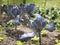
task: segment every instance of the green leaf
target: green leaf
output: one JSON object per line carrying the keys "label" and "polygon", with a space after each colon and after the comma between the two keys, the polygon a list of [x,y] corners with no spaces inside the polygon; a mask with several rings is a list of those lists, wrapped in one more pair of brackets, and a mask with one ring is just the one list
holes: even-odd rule
{"label": "green leaf", "polygon": [[22,45],[24,44],[20,41],[17,41],[17,45]]}
{"label": "green leaf", "polygon": [[59,41],[57,38],[55,41],[58,45]]}
{"label": "green leaf", "polygon": [[42,30],[41,33],[42,35],[46,35],[47,33],[47,31],[46,30]]}
{"label": "green leaf", "polygon": [[7,26],[13,27],[14,25],[14,20],[11,20],[7,22]]}
{"label": "green leaf", "polygon": [[3,37],[0,37],[0,42],[1,42],[5,39]]}
{"label": "green leaf", "polygon": [[31,40],[36,41],[40,40],[38,39],[40,38],[35,36],[34,38],[31,38]]}
{"label": "green leaf", "polygon": [[54,45],[60,45],[60,43],[56,44]]}

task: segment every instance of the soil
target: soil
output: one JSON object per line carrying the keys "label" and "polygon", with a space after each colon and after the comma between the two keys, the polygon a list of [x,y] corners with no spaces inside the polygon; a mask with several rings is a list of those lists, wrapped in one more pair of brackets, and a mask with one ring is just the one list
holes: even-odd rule
{"label": "soil", "polygon": [[[7,31],[1,31],[0,29],[0,36],[4,37],[4,38],[3,42],[0,42],[0,45],[16,45],[16,41],[18,41],[19,40],[18,35],[22,35],[24,33],[32,32],[36,30],[33,30],[27,27],[22,26],[18,26],[17,31],[16,29],[15,31],[13,27],[10,31],[7,27]],[[42,42],[42,45],[55,45],[55,39],[59,39],[60,41],[60,31],[56,31],[58,30],[51,32],[48,31],[48,34],[46,36],[42,36],[42,40],[41,38]],[[35,44],[31,44],[33,43],[29,44],[26,45],[37,45]],[[31,40],[31,42],[32,42],[32,41]]]}

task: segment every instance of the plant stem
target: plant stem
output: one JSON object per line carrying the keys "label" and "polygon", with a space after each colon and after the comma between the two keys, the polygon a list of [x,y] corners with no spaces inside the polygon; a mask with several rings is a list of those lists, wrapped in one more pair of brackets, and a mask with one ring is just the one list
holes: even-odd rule
{"label": "plant stem", "polygon": [[15,32],[17,29],[17,25],[15,23]]}
{"label": "plant stem", "polygon": [[41,45],[41,31],[39,31],[39,45]]}

